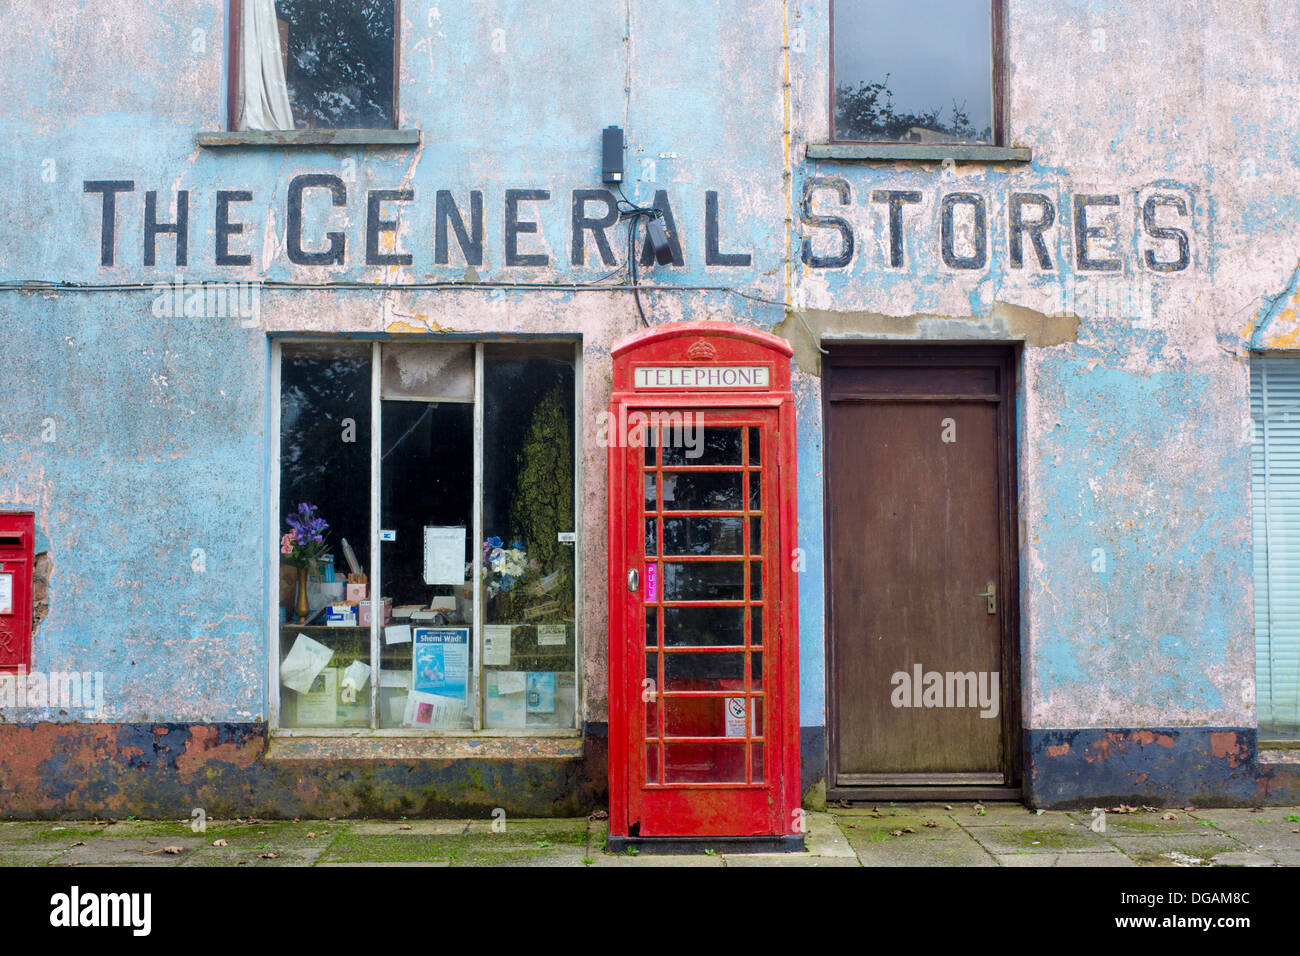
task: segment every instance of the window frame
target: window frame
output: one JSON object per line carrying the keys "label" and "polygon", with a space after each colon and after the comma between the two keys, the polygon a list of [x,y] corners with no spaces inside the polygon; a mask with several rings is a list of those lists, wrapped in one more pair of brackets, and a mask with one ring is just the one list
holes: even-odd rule
{"label": "window frame", "polygon": [[[574,711],[572,727],[483,728],[482,650],[486,608],[483,592],[482,548],[474,547],[474,618],[471,628],[471,657],[469,678],[473,686],[473,729],[436,729],[389,727],[294,728],[281,726],[279,550],[273,546],[281,530],[281,375],[283,346],[310,343],[358,341],[357,336],[296,333],[269,337],[269,381],[267,411],[267,459],[266,512],[269,530],[265,537],[267,579],[265,644],[268,655],[267,727],[269,736],[281,738],[355,739],[410,738],[422,741],[449,738],[581,738],[586,710],[583,547],[584,535],[582,503],[584,494],[583,444],[583,338],[571,335],[526,335],[499,337],[459,336],[444,339],[474,346],[474,442],[472,535],[482,542],[485,403],[482,396],[485,345],[505,342],[523,344],[565,343],[574,349],[574,557]],[[382,450],[382,348],[385,343],[420,342],[422,338],[386,336],[360,339],[371,343],[370,516],[370,600],[377,602],[384,585],[379,533],[382,520],[381,460]],[[379,659],[382,623],[376,606],[370,618],[371,665]],[[368,686],[372,719],[378,712],[378,673],[375,669]]]}
{"label": "window frame", "polygon": [[991,81],[993,138],[991,143],[917,144],[890,140],[860,140],[838,138],[835,121],[836,82],[835,77],[835,7],[840,0],[829,0],[828,94],[828,117],[829,135],[827,143],[830,147],[868,147],[872,149],[923,146],[930,152],[958,152],[976,150],[997,150],[1006,148],[1008,111],[1007,106],[1007,71],[1006,48],[1007,7],[1006,0],[990,0],[991,32]]}
{"label": "window frame", "polygon": [[226,95],[226,112],[225,133],[245,135],[251,132],[269,133],[280,137],[307,134],[315,138],[332,134],[364,133],[373,135],[401,129],[400,120],[401,24],[402,16],[402,0],[394,0],[393,80],[392,125],[387,128],[348,128],[307,130],[255,131],[237,130],[238,115],[240,40],[243,0],[228,0],[227,22]]}

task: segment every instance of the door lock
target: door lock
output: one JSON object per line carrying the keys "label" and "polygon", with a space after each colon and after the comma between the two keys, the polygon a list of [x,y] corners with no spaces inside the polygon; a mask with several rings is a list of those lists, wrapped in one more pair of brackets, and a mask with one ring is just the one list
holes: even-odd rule
{"label": "door lock", "polygon": [[994,583],[990,581],[987,585],[987,590],[974,596],[983,597],[987,599],[987,613],[991,615],[996,613],[996,587]]}
{"label": "door lock", "polygon": [[627,588],[629,592],[636,593],[639,587],[639,573],[635,568],[628,571],[627,578]]}

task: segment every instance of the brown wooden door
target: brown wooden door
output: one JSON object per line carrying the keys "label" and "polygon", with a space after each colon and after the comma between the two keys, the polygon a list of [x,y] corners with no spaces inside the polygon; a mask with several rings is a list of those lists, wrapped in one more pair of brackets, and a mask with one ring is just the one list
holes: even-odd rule
{"label": "brown wooden door", "polygon": [[1014,783],[1018,703],[1013,626],[1016,607],[1012,512],[1011,354],[997,349],[909,348],[832,353],[825,368],[829,702],[829,789],[849,796],[855,789],[954,786],[1001,787]]}

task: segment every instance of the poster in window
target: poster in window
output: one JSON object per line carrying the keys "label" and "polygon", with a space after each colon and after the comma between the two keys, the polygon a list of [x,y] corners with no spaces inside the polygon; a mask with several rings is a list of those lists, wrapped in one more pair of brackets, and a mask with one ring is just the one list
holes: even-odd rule
{"label": "poster in window", "polygon": [[413,628],[412,689],[416,692],[465,701],[467,684],[468,652],[470,629],[466,627],[445,627],[441,628]]}

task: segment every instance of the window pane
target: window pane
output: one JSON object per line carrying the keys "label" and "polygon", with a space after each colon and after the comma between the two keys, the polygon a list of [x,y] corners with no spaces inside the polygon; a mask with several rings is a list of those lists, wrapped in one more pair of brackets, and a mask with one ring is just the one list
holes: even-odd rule
{"label": "window pane", "polygon": [[411,627],[411,639],[393,643],[381,638],[379,726],[431,729],[472,729],[474,698],[466,678],[471,669],[472,585],[465,568],[472,559],[473,443],[473,405],[461,403],[432,403],[402,400],[381,402],[381,528],[395,532],[395,539],[382,543],[382,576],[386,606],[393,609],[392,627]]}
{"label": "window pane", "polygon": [[[346,563],[342,546],[346,538],[363,572],[369,570],[371,347],[367,344],[349,343],[334,345],[284,345],[281,364],[280,523],[275,532],[280,555],[280,602],[286,622],[280,632],[281,724],[287,727],[368,727],[370,723],[368,683],[363,693],[345,693],[344,681],[351,677],[357,685],[370,666],[368,628],[361,628],[354,609],[350,615],[344,611]],[[308,578],[303,589],[307,608],[305,619],[297,622],[299,565],[306,566]],[[336,606],[338,626],[327,626],[327,604]]]}
{"label": "window pane", "polygon": [[665,646],[736,646],[744,644],[744,607],[716,607],[703,606],[699,607],[665,607]]}
{"label": "window pane", "polygon": [[573,727],[575,708],[575,547],[559,537],[574,531],[574,348],[570,345],[493,345],[484,346],[484,401],[483,551],[485,726],[494,728]]}
{"label": "window pane", "polygon": [[743,518],[697,517],[664,518],[664,553],[670,555],[739,555],[743,553]]}
{"label": "window pane", "polygon": [[992,16],[990,0],[835,0],[833,5],[835,112],[833,123],[837,140],[993,143],[992,56],[991,52]]}
{"label": "window pane", "polygon": [[393,128],[394,75],[394,0],[276,0],[275,9],[285,56],[285,78],[297,129],[331,128]]}
{"label": "window pane", "polygon": [[718,562],[665,563],[664,599],[669,601],[742,600],[744,596],[744,565],[738,561]]}

